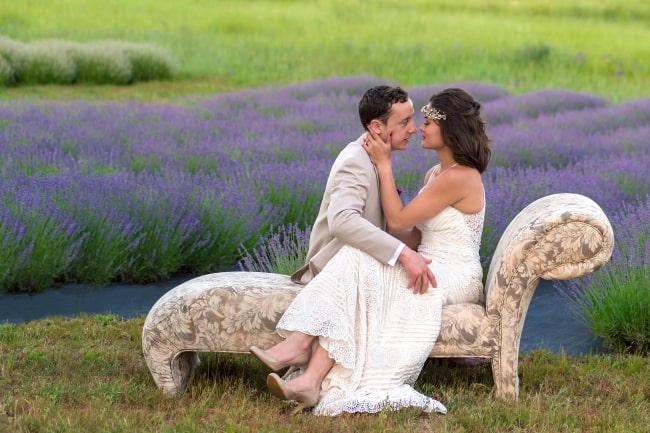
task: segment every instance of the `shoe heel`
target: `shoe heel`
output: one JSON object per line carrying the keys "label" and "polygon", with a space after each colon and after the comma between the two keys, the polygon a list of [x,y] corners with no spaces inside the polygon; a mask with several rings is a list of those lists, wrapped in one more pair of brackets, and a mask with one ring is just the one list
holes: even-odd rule
{"label": "shoe heel", "polygon": [[295,408],[291,410],[290,415],[293,416],[294,416],[300,413],[309,407],[306,403],[299,403]]}
{"label": "shoe heel", "polygon": [[302,392],[296,392],[294,396],[298,404],[291,412],[290,415],[295,415],[301,412],[306,409],[311,408],[317,405],[320,395],[319,391],[304,391]]}
{"label": "shoe heel", "polygon": [[293,365],[291,365],[284,374],[281,378],[284,380],[286,380],[293,372],[297,371],[300,367]]}

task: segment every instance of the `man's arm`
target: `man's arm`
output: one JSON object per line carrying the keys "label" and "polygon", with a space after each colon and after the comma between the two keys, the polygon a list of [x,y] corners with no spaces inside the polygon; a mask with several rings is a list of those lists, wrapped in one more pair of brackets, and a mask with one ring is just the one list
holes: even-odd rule
{"label": "man's arm", "polygon": [[[332,235],[343,242],[366,252],[384,263],[388,262],[398,248],[401,242],[380,227],[383,220],[378,191],[375,186],[377,182],[374,167],[363,150],[359,147],[357,152],[351,151],[347,157],[341,160],[332,175],[332,182],[327,213],[328,224]],[[371,212],[376,208],[376,213]]]}
{"label": "man's arm", "polygon": [[[401,241],[372,223],[363,217],[363,212],[369,201],[370,185],[376,184],[377,180],[374,168],[367,156],[361,153],[361,157],[348,158],[338,166],[334,175],[330,203],[328,207],[328,223],[333,236],[354,247],[362,250],[384,263],[388,263],[401,245]],[[404,242],[405,246],[400,253],[397,260],[402,264],[409,278],[408,287],[413,289],[414,293],[424,293],[428,290],[429,284],[436,286],[435,278],[428,265],[432,261],[417,253]],[[377,202],[378,213],[382,206]]]}

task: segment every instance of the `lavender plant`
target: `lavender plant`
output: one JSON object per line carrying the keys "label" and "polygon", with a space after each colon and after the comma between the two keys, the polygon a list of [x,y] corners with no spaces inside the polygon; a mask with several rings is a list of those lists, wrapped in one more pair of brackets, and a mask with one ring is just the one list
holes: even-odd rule
{"label": "lavender plant", "polygon": [[238,264],[239,269],[246,271],[279,273],[289,275],[302,266],[304,263],[307,252],[311,228],[302,229],[296,224],[291,224],[288,226],[281,226],[251,251],[245,249],[241,252],[243,258]]}
{"label": "lavender plant", "polygon": [[578,110],[592,109],[606,106],[607,102],[603,99],[593,95],[562,90],[549,89],[537,92],[513,96],[509,98],[500,98],[493,100],[487,100],[483,109],[484,118],[491,124],[511,124],[523,119],[533,119],[545,114]]}
{"label": "lavender plant", "polygon": [[[356,114],[357,99],[367,87],[387,81],[364,75],[230,93],[207,98],[186,98],[170,104],[14,101],[0,105],[0,176],[3,186],[0,195],[3,221],[0,231],[2,289],[9,290],[36,290],[58,282],[76,281],[100,284],[110,281],[129,280],[143,282],[164,278],[176,272],[204,273],[232,268],[238,262],[253,270],[268,251],[260,249],[283,231],[308,230],[315,217],[331,163],[342,147],[362,133]],[[609,214],[648,195],[648,185],[644,167],[649,164],[647,142],[650,102],[644,99],[615,105],[589,95],[557,90],[514,96],[501,87],[483,83],[457,83],[481,99],[493,142],[494,159],[484,176],[488,203],[481,255],[486,266],[505,226],[524,206],[543,195],[559,192],[579,192],[596,200]],[[421,149],[415,136],[408,150],[395,155],[395,174],[405,202],[419,192],[425,171],[436,162],[434,155]],[[58,245],[56,255],[33,254],[19,233],[37,222],[48,214],[48,231],[41,230],[41,244]],[[14,274],[38,263],[49,279],[27,284]],[[424,105],[431,93],[448,85],[417,86],[410,92],[416,106]],[[23,251],[22,266],[12,252]],[[258,269],[276,269],[267,263]],[[275,251],[271,261],[281,260]],[[70,221],[76,229],[68,232]],[[298,235],[294,241],[307,241]]]}
{"label": "lavender plant", "polygon": [[53,182],[37,177],[21,179],[4,190],[0,218],[0,240],[2,240],[0,278],[0,289],[5,290],[32,292],[61,282],[61,277],[75,259],[79,248],[84,239],[84,234],[78,222],[55,204],[47,190],[55,186]]}
{"label": "lavender plant", "polygon": [[581,279],[568,281],[557,285],[563,298],[567,299],[576,317],[588,325],[598,337],[602,338],[606,346],[614,352],[647,355],[650,351],[650,271],[650,203],[647,196],[644,201],[624,206],[619,211],[612,213],[611,220],[616,236],[615,250],[609,263],[598,272]]}
{"label": "lavender plant", "polygon": [[533,119],[521,120],[517,122],[490,125],[489,134],[496,139],[494,144],[496,151],[491,165],[510,167],[526,165],[531,167],[549,165],[559,167],[596,158],[600,159],[610,155],[623,154],[629,157],[630,153],[643,152],[647,147],[645,137],[650,119],[650,98],[616,105],[596,106],[590,109],[573,110],[575,109],[558,110],[540,115]]}

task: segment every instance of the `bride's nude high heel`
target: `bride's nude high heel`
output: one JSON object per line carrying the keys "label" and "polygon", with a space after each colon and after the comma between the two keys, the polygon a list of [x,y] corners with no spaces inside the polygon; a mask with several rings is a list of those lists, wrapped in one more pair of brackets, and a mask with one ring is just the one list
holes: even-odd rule
{"label": "bride's nude high heel", "polygon": [[321,393],[318,390],[304,391],[299,392],[291,390],[286,384],[286,382],[275,373],[272,373],[267,376],[267,385],[271,393],[275,396],[283,400],[293,400],[299,403],[291,413],[292,416],[307,408],[314,407],[318,402]]}
{"label": "bride's nude high heel", "polygon": [[263,350],[256,346],[250,346],[249,351],[261,361],[270,369],[273,371],[277,371],[289,366],[289,368],[283,376],[285,378],[294,371],[299,368],[306,365],[309,361],[311,354],[309,351],[301,354],[286,362],[280,362],[272,358]]}

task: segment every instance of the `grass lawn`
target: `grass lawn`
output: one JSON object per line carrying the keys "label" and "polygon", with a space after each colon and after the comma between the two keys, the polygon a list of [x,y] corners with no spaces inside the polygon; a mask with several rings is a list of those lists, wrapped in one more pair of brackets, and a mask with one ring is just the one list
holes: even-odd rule
{"label": "grass lawn", "polygon": [[416,410],[322,418],[304,414],[288,416],[291,407],[270,396],[265,387],[266,368],[249,354],[203,354],[202,363],[188,391],[180,397],[168,399],[155,387],[141,356],[140,341],[143,319],[122,320],[110,315],[94,315],[68,320],[53,318],[21,325],[0,325],[0,431],[23,432],[341,432],[550,432],[645,432],[650,422],[650,365],[645,358],[632,356],[588,356],[577,358],[538,351],[520,358],[520,401],[506,403],[494,398],[490,364],[466,366],[434,360],[427,364],[415,387],[442,401],[449,409],[448,415],[424,414]]}

